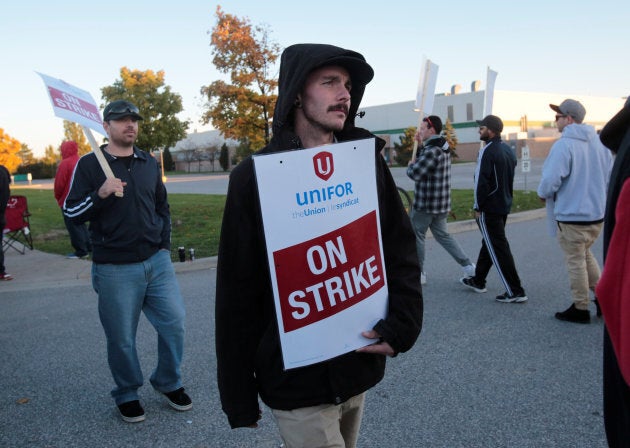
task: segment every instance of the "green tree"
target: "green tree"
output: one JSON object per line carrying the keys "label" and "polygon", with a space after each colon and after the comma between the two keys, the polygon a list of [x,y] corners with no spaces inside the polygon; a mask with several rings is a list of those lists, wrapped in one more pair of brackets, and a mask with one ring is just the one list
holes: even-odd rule
{"label": "green tree", "polygon": [[456,150],[458,144],[458,140],[454,129],[450,120],[448,117],[443,130],[444,139],[445,138],[449,145],[449,150],[451,157],[456,158],[460,157],[457,155]]}
{"label": "green tree", "polygon": [[130,69],[123,67],[120,71],[120,79],[116,80],[113,85],[102,88],[101,92],[103,100],[106,104],[114,100],[123,99],[130,101],[138,107],[143,118],[140,123],[138,139],[136,143],[138,147],[147,151],[152,151],[162,147],[174,147],[176,143],[186,137],[186,131],[189,125],[189,121],[182,121],[177,118],[177,114],[183,110],[182,98],[179,94],[172,92],[170,86],[165,86],[164,71],[155,72],[151,70],[143,71]]}
{"label": "green tree", "polygon": [[227,171],[229,167],[229,151],[228,147],[226,143],[224,143],[221,147],[219,158],[219,162],[221,167],[223,171]]}
{"label": "green tree", "polygon": [[63,121],[64,133],[64,140],[68,140],[75,141],[78,145],[78,152],[80,156],[89,153],[92,149],[83,131],[82,126],[77,123],[66,120]]}
{"label": "green tree", "polygon": [[416,127],[410,127],[405,130],[403,135],[399,137],[400,143],[394,143],[394,148],[396,152],[395,156],[395,160],[399,165],[406,166],[411,159],[414,145],[415,134],[416,132]]}
{"label": "green tree", "polygon": [[0,165],[2,165],[12,174],[20,164],[21,160],[19,153],[21,149],[21,143],[17,140],[5,133],[1,127],[0,130]]}
{"label": "green tree", "polygon": [[174,163],[171,152],[170,152],[168,148],[166,148],[163,153],[162,159],[163,159],[164,166],[164,170],[167,171],[173,171],[175,168]]}
{"label": "green tree", "polygon": [[56,165],[61,159],[60,152],[51,145],[47,145],[45,148],[45,152],[44,156],[39,160],[46,165]]}
{"label": "green tree", "polygon": [[21,162],[20,166],[26,167],[34,163],[35,163],[35,158],[32,151],[28,146],[27,144],[22,143],[20,149],[17,154],[21,160]]}
{"label": "green tree", "polygon": [[226,137],[238,140],[247,140],[249,148],[259,149],[271,139],[271,122],[276,100],[277,79],[272,77],[271,72],[275,62],[279,56],[280,48],[278,44],[270,41],[267,28],[259,26],[253,28],[247,18],[242,19],[223,12],[218,5],[216,11],[217,23],[211,34],[211,43],[214,65],[221,72],[230,75],[230,84],[221,79],[201,88],[201,93],[207,99],[206,110],[202,118],[204,124],[210,123]]}

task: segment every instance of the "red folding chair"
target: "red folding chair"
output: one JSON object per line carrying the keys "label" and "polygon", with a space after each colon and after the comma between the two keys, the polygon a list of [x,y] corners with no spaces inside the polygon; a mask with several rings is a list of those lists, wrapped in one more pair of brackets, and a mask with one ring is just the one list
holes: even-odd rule
{"label": "red folding chair", "polygon": [[11,247],[23,255],[27,247],[33,251],[33,243],[29,220],[30,214],[28,210],[27,197],[17,195],[15,196],[10,196],[5,213],[5,217],[6,223],[3,230],[2,248],[4,253]]}

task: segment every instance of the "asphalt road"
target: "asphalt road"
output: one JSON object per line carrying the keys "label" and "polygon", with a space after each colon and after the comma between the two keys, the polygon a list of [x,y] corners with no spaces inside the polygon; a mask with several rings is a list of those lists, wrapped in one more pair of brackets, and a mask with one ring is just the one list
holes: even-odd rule
{"label": "asphalt road", "polygon": [[[359,448],[487,447],[606,447],[602,414],[601,346],[603,324],[596,317],[589,326],[557,321],[552,315],[570,305],[568,282],[561,253],[554,240],[546,235],[544,219],[508,223],[508,234],[529,301],[523,304],[505,304],[494,301],[494,295],[504,292],[493,269],[485,295],[467,291],[457,282],[462,270],[432,238],[427,241],[427,284],[424,290],[425,315],[423,331],[414,349],[389,361],[385,380],[369,392],[359,443]],[[258,429],[230,430],[217,396],[213,322],[215,269],[207,268],[177,273],[187,307],[187,332],[183,370],[185,386],[195,402],[192,411],[181,413],[171,410],[147,382],[156,358],[156,335],[144,317],[138,332],[139,351],[147,383],[140,391],[148,417],[144,423],[130,424],[120,421],[109,393],[113,384],[107,366],[103,332],[97,317],[96,297],[86,278],[37,289],[38,270],[55,269],[54,262],[46,267],[33,267],[31,289],[0,291],[0,391],[0,447],[280,447],[281,442],[267,408]],[[465,250],[474,259],[480,246],[479,232],[473,229],[456,235]],[[601,240],[594,249],[601,259]]]}

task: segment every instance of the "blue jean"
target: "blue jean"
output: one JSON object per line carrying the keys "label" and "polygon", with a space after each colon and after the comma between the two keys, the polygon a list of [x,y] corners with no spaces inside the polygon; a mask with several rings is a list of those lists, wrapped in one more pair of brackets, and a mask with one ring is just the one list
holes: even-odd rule
{"label": "blue jean", "polygon": [[65,225],[69,234],[72,247],[73,246],[75,255],[82,257],[87,256],[92,250],[88,229],[85,223],[78,224],[74,222],[69,218],[63,214]]}
{"label": "blue jean", "polygon": [[151,376],[150,381],[153,387],[160,392],[170,392],[182,387],[180,366],[183,354],[185,308],[169,253],[165,250],[161,250],[143,262],[128,264],[92,264],[92,281],[94,289],[98,295],[99,316],[107,339],[108,362],[116,386],[111,393],[117,405],[126,402],[139,399],[137,389],[143,385],[143,376],[136,348],[136,335],[141,310],[158,333],[158,359],[157,366]]}
{"label": "blue jean", "polygon": [[424,273],[425,243],[426,232],[429,228],[435,239],[451,256],[460,266],[467,266],[471,264],[470,260],[464,252],[458,242],[448,233],[447,226],[448,213],[434,214],[412,209],[411,215],[411,219],[416,237],[416,246],[418,258],[421,269]]}

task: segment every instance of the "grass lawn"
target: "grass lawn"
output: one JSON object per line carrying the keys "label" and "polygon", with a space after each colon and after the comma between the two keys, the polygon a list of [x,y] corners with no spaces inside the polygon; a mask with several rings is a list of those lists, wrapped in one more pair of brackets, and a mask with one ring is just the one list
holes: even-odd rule
{"label": "grass lawn", "polygon": [[[182,246],[195,249],[195,257],[201,258],[217,255],[221,223],[226,195],[188,194],[170,194],[169,199],[173,227],[171,241],[173,261],[177,261],[177,247]],[[30,223],[35,249],[46,252],[64,255],[73,251],[61,212],[54,198],[52,190],[41,190],[15,187],[11,189],[12,195],[23,195],[27,197],[30,214]],[[452,192],[452,213],[448,221],[473,219],[472,209],[473,195],[472,190],[454,190]],[[514,191],[514,202],[512,213],[543,207],[535,192]],[[409,192],[411,199],[414,192]]]}

